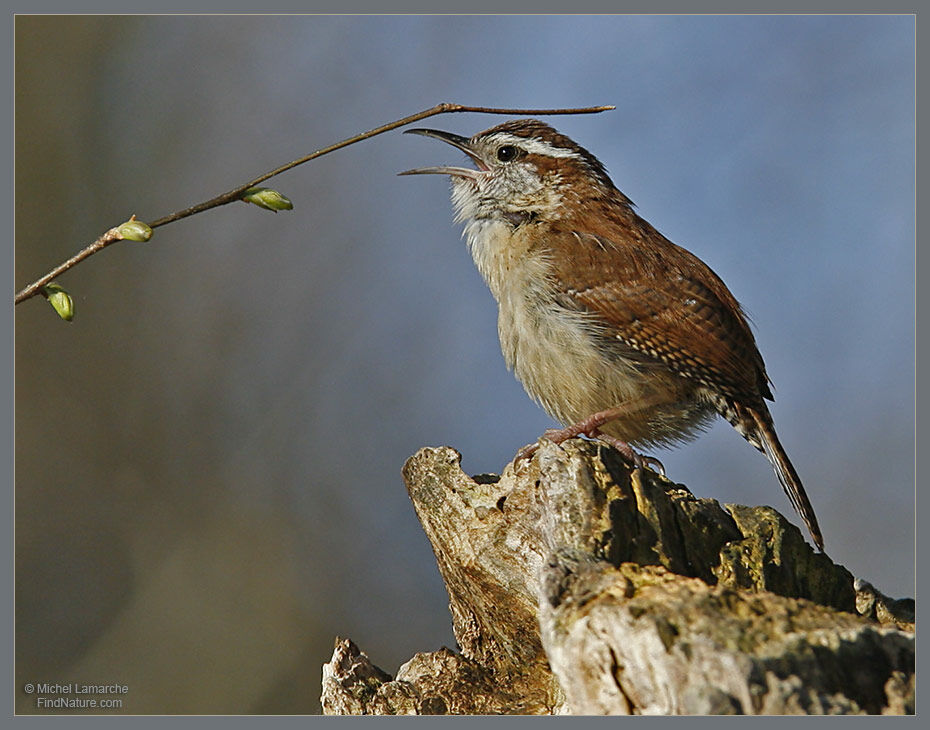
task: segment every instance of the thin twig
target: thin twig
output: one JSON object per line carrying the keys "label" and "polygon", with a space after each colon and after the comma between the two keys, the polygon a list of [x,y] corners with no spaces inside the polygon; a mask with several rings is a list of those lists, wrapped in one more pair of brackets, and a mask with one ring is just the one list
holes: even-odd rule
{"label": "thin twig", "polygon": [[[355,143],[429,117],[443,113],[466,112],[497,114],[537,115],[580,114],[596,113],[614,109],[614,106],[606,106],[566,109],[517,109],[478,107],[447,103],[442,103],[431,108],[389,123],[321,149],[286,164],[207,201],[160,218],[147,224],[153,229],[216,207],[240,200],[245,191],[273,177],[311,160]],[[19,304],[41,292],[43,286],[85,259],[121,238],[117,228],[112,228],[91,244],[16,294],[14,304]]]}

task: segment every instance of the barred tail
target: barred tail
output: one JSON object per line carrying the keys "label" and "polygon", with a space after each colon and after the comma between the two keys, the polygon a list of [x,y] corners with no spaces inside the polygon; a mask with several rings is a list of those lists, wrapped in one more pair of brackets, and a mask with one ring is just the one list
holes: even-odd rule
{"label": "barred tail", "polygon": [[763,452],[771,464],[791,503],[804,522],[817,548],[823,553],[824,541],[812,505],[803,487],[800,479],[778,438],[770,415],[764,407],[761,413],[753,408],[742,409],[751,417],[755,424],[753,438],[743,432],[744,437]]}

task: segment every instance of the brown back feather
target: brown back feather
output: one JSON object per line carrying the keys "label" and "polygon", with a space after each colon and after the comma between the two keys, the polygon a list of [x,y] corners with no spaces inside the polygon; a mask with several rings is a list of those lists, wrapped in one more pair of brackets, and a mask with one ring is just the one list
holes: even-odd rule
{"label": "brown back feather", "polygon": [[[647,358],[658,360],[679,373],[722,393],[752,404],[761,397],[772,398],[764,365],[743,310],[719,277],[696,256],[669,241],[628,206],[614,205],[600,207],[600,214],[553,222],[545,245],[552,248],[553,274],[567,306],[594,314],[603,325],[603,336],[616,339]],[[604,256],[604,249],[613,250],[612,255]]]}

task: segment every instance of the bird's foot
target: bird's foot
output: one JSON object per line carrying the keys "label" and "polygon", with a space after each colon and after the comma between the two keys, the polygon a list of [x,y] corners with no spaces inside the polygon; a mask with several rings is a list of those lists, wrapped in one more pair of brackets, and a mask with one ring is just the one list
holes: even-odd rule
{"label": "bird's foot", "polygon": [[[576,424],[560,429],[549,429],[545,431],[542,437],[558,445],[571,438],[582,436],[599,440],[617,449],[625,459],[635,467],[640,469],[654,467],[662,476],[666,475],[664,467],[658,459],[640,454],[633,449],[629,444],[619,439],[601,432],[600,427],[617,416],[615,412],[619,409],[610,409],[593,415]],[[539,442],[522,447],[516,456],[515,462],[529,458],[539,449]]]}
{"label": "bird's foot", "polygon": [[605,434],[598,433],[596,436],[597,439],[612,446],[620,452],[622,456],[636,468],[642,469],[647,468],[652,468],[664,477],[666,473],[664,466],[659,460],[654,457],[641,454],[635,451],[628,443]]}

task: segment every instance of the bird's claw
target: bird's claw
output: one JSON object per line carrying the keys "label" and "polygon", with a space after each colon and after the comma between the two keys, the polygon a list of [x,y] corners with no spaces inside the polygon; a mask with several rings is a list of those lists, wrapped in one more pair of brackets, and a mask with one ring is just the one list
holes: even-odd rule
{"label": "bird's claw", "polygon": [[539,442],[526,445],[519,450],[516,455],[514,461],[519,462],[523,460],[531,458],[539,448]]}
{"label": "bird's claw", "polygon": [[634,466],[641,469],[655,467],[652,471],[657,471],[661,476],[666,477],[666,472],[664,466],[659,460],[653,457],[644,455],[634,452],[634,456],[633,460]]}

